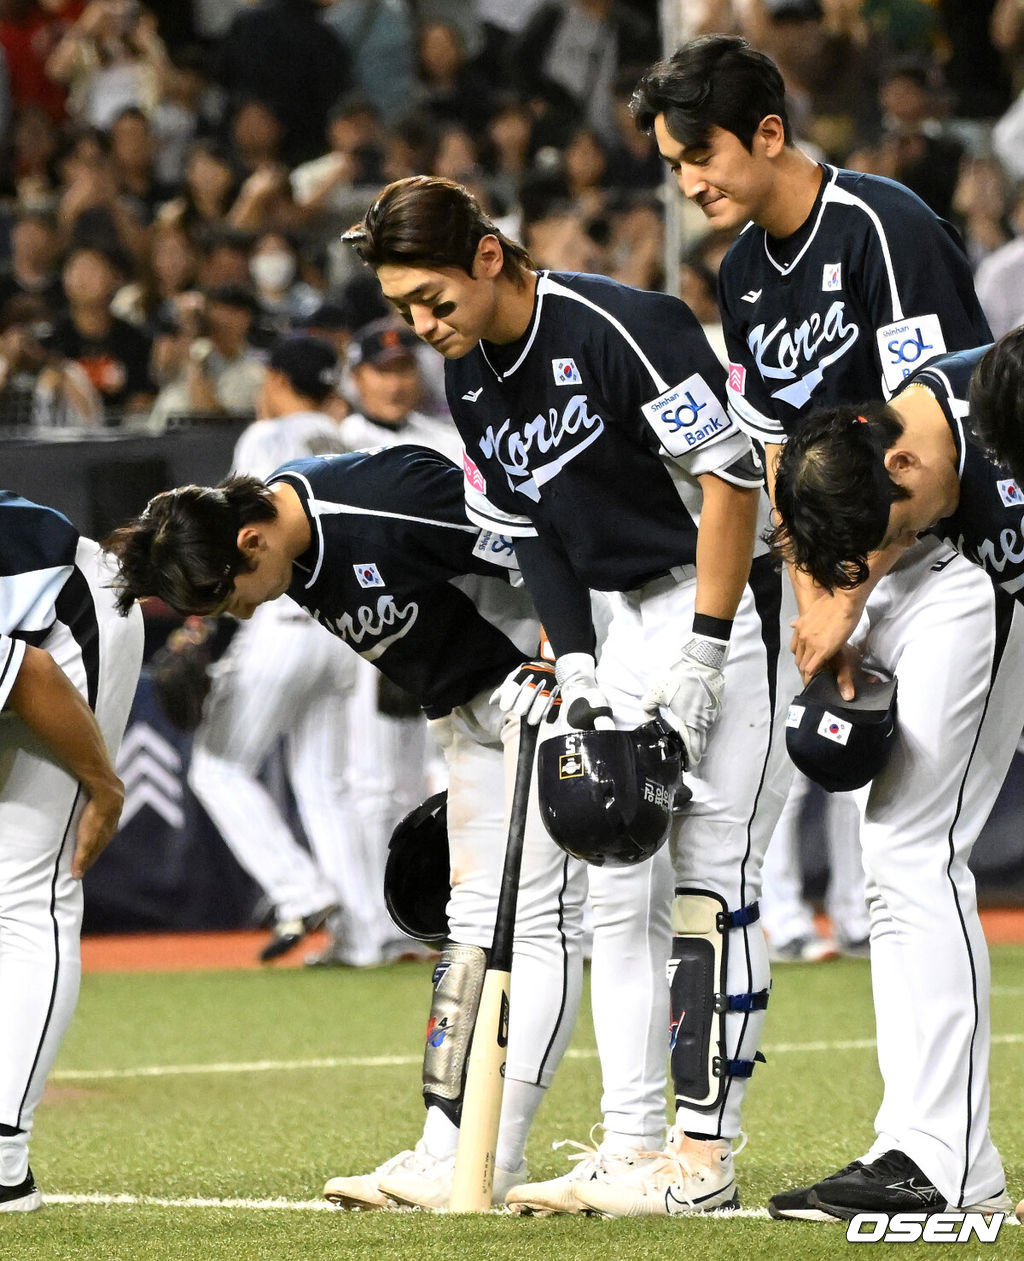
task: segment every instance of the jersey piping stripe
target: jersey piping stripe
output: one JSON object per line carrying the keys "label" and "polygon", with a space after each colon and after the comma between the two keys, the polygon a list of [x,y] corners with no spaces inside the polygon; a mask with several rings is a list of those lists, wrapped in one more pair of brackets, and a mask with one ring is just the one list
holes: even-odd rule
{"label": "jersey piping stripe", "polygon": [[829,193],[838,173],[836,169],[828,166],[824,166],[826,177],[826,187],[823,194],[814,226],[806,241],[796,256],[786,265],[781,264],[772,256],[769,246],[769,237],[766,231],[763,235],[762,242],[765,255],[770,263],[780,275],[786,275],[796,267],[815,239],[823,215],[825,211]]}
{"label": "jersey piping stripe", "polygon": [[565,896],[569,879],[570,856],[566,855],[563,865],[561,885],[559,889],[557,903],[557,927],[562,963],[562,988],[561,999],[549,1040],[539,1061],[536,1078],[533,1085],[542,1086],[544,1071],[564,1020],[570,984],[569,979],[569,957],[564,926]]}
{"label": "jersey piping stripe", "polygon": [[398,520],[475,534],[477,530],[471,525],[406,514],[312,499],[310,506],[319,515],[347,515],[373,517]]}
{"label": "jersey piping stripe", "polygon": [[[659,392],[665,392],[669,387],[627,329],[611,314],[592,301],[553,280],[545,271],[538,280],[538,295],[541,300],[546,292],[580,304],[593,311],[612,325],[634,352],[646,369]],[[504,375],[506,379],[521,365],[526,354],[526,349],[517,361]],[[540,311],[540,300],[536,310]]]}
{"label": "jersey piping stripe", "polygon": [[0,640],[6,648],[6,656],[0,674],[0,709],[4,706],[15,682],[23,660],[26,645],[22,641],[5,637]]}
{"label": "jersey piping stripe", "polygon": [[972,981],[971,996],[974,1014],[974,1022],[970,1042],[965,1104],[966,1108],[963,1155],[963,1174],[960,1184],[960,1200],[962,1201],[970,1169],[971,1135],[974,1121],[972,1100],[973,1084],[975,1073],[975,1046],[980,1018],[976,964],[963,910],[955,881],[951,873],[956,857],[955,833],[960,817],[967,780],[975,762],[975,757],[989,708],[1000,665],[1016,610],[1015,602],[996,588],[992,588],[993,596],[994,631],[993,656],[983,710],[976,730],[971,752],[960,781],[956,802],[956,810],[947,835],[949,856],[946,868],[950,889],[969,963]]}
{"label": "jersey piping stripe", "polygon": [[966,437],[963,424],[963,416],[968,413],[961,400],[956,397],[953,385],[945,372],[937,368],[929,368],[915,379],[915,383],[927,385],[927,377],[934,379],[939,385],[944,397],[937,399],[947,413],[948,419],[955,428],[958,450],[957,476],[962,479],[966,457]]}
{"label": "jersey piping stripe", "polygon": [[[317,514],[309,512],[315,525],[317,542],[317,557],[310,577],[304,586],[307,590],[316,582],[323,564],[324,552],[324,544],[323,533],[319,518]],[[291,472],[268,482],[268,486],[274,485],[279,481],[289,481],[293,479],[305,489],[307,504],[311,504],[314,498],[313,490],[309,482],[302,474]]]}
{"label": "jersey piping stripe", "polygon": [[22,1111],[34,1077],[50,1026],[54,1009],[61,966],[60,936],[55,913],[56,899],[56,885],[59,874],[61,858],[68,843],[69,834],[81,792],[80,786],[74,796],[71,807],[63,829],[62,839],[54,860],[50,892],[49,914],[53,936],[54,959],[50,995],[46,1014],[40,1031],[35,1054],[25,1082],[25,1087],[19,1103],[16,1124],[20,1126]]}
{"label": "jersey piping stripe", "polygon": [[826,191],[826,199],[850,206],[862,212],[870,220],[877,236],[882,253],[889,285],[892,308],[892,321],[903,320],[903,311],[887,237],[877,213],[865,202],[846,190],[833,186]]}
{"label": "jersey piping stripe", "polygon": [[538,282],[531,329],[526,343],[519,357],[511,367],[503,372],[496,368],[491,362],[487,355],[484,343],[480,343],[481,355],[499,381],[506,379],[518,369],[526,358],[535,340],[540,324],[540,319],[545,290],[542,282],[546,277],[546,273],[541,273],[541,278]]}

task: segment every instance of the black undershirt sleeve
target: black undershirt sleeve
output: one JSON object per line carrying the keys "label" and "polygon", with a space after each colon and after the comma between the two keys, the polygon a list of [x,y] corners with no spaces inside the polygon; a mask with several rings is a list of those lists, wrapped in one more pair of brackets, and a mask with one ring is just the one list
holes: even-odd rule
{"label": "black undershirt sleeve", "polygon": [[518,564],[556,657],[572,652],[595,653],[596,642],[592,619],[589,589],[579,581],[565,555],[551,545],[549,540],[534,537],[515,539],[515,551]]}

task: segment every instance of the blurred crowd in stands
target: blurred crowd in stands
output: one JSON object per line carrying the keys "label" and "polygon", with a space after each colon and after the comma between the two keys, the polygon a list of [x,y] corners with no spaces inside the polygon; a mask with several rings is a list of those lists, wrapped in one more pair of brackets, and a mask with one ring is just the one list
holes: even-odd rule
{"label": "blurred crowd in stands", "polygon": [[[662,50],[661,22],[669,18],[675,40],[714,30],[740,32],[773,56],[785,73],[800,141],[823,160],[891,176],[912,188],[960,230],[975,268],[979,290],[996,335],[1024,320],[1024,3],[1004,0],[676,0],[379,0],[0,0],[0,427],[29,433],[102,427],[158,433],[179,417],[256,414],[268,352],[284,334],[304,330],[330,339],[345,363],[354,334],[387,314],[373,280],[337,240],[385,181],[423,171],[468,184],[509,234],[526,242],[538,266],[602,272],[641,287],[676,287],[716,338],[715,273],[728,241],[706,232],[699,213],[683,215],[676,276],[666,276],[663,176],[652,142],[633,126],[628,103],[638,75]],[[438,359],[425,355],[422,410],[444,411]],[[343,378],[335,405],[339,420],[358,401]]]}

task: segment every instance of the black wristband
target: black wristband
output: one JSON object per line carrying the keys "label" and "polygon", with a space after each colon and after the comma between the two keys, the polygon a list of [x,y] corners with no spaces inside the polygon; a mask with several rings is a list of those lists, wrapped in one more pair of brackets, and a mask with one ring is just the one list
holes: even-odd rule
{"label": "black wristband", "polygon": [[699,613],[695,613],[693,617],[692,628],[693,633],[725,641],[730,639],[733,623],[732,619],[722,619]]}

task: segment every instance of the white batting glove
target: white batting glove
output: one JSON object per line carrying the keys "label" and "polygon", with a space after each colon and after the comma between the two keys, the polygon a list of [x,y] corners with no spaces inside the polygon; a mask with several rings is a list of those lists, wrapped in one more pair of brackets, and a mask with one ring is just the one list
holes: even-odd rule
{"label": "white batting glove", "polygon": [[557,707],[560,703],[555,675],[555,668],[552,662],[541,660],[534,660],[523,663],[511,672],[489,699],[504,712],[516,715],[529,725],[538,725],[553,706]]}
{"label": "white batting glove", "polygon": [[710,729],[718,715],[725,682],[723,670],[728,650],[728,641],[694,633],[683,647],[680,662],[651,682],[641,699],[642,708],[653,716],[660,709],[668,710],[665,716],[679,732],[685,745],[688,769],[695,767],[704,755]]}
{"label": "white batting glove", "polygon": [[[563,713],[572,728],[586,730],[614,730],[611,707],[596,683],[596,662],[592,655],[584,653],[569,653],[558,657],[555,668],[556,678],[559,685]],[[553,710],[549,715],[549,722],[556,716]]]}

